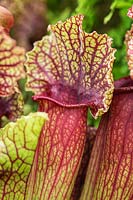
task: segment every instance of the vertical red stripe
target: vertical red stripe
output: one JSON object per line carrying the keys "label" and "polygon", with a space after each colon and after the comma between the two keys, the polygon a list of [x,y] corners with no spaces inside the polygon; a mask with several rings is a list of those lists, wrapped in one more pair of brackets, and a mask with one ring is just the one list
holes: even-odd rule
{"label": "vertical red stripe", "polygon": [[86,129],[87,107],[72,108],[68,108],[60,106],[52,102],[45,100],[40,101],[40,107],[41,111],[48,112],[49,119],[44,126],[39,141],[36,151],[35,157],[31,173],[29,178],[28,189],[29,190],[26,199],[30,200],[34,199],[43,200],[56,200],[60,199],[65,200],[69,200],[73,186],[78,170],[84,147]]}

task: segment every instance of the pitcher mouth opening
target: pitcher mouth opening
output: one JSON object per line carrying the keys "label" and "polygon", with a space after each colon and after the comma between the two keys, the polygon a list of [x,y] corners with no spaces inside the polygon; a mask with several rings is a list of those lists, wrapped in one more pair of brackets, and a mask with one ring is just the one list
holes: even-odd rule
{"label": "pitcher mouth opening", "polygon": [[34,96],[33,99],[35,100],[40,99],[40,98],[49,100],[54,102],[62,106],[69,107],[73,107],[88,106],[86,107],[94,106],[94,105],[99,107],[102,103],[102,98],[99,91],[93,88],[88,89],[87,91],[80,87],[79,88],[75,86],[75,87],[67,85],[60,84],[56,84],[54,85],[50,85],[46,87],[45,92],[39,94]]}

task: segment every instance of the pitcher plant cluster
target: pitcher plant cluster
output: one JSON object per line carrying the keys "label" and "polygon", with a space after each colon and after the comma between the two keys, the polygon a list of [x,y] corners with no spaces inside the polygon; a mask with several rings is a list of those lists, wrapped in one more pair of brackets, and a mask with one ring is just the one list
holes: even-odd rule
{"label": "pitcher plant cluster", "polygon": [[[112,39],[106,34],[99,34],[95,31],[91,33],[87,33],[82,29],[83,15],[79,14],[71,17],[64,22],[57,22],[57,24],[48,26],[49,35],[43,37],[42,40],[35,42],[32,51],[26,52],[24,48],[17,46],[16,41],[10,37],[10,30],[14,23],[14,19],[12,15],[7,9],[0,7],[0,126],[0,199],[3,200],[109,200],[133,200],[133,25],[124,38],[127,51],[127,61],[129,66],[130,76],[122,78],[114,82],[112,72],[115,50],[112,46]],[[31,91],[34,93],[33,100],[38,103],[38,111],[23,117],[24,100],[17,81],[22,78],[26,78],[26,91]],[[87,118],[88,108],[95,119],[102,115],[99,126],[97,130],[87,126]],[[9,120],[9,122],[2,128],[3,118],[6,116]],[[128,16],[133,18],[133,7],[128,10]]]}

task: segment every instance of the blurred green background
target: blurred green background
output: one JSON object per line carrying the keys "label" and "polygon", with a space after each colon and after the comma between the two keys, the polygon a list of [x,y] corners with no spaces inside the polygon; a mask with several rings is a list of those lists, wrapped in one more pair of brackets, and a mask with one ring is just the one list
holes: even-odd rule
{"label": "blurred green background", "polygon": [[[19,45],[24,46],[28,51],[32,48],[34,41],[41,39],[43,35],[47,34],[47,28],[48,24],[54,24],[58,21],[63,21],[67,18],[71,16],[79,13],[84,15],[83,29],[87,32],[97,31],[99,33],[106,33],[113,38],[113,47],[117,49],[117,51],[115,54],[116,58],[114,64],[113,71],[114,79],[116,80],[123,76],[127,76],[129,72],[126,59],[126,51],[124,43],[125,34],[128,29],[129,31],[132,21],[132,20],[127,17],[128,8],[130,8],[133,2],[133,0],[85,0],[22,0],[24,1],[18,0],[0,0],[0,4],[1,4],[8,8],[14,14],[15,20],[15,25],[12,31],[12,36],[18,41]],[[25,80],[20,80],[20,87],[23,92],[25,103],[25,114],[26,114],[37,109],[37,105],[32,101],[31,97],[33,94],[24,90]],[[89,113],[88,115],[89,123],[94,126],[98,126],[99,120],[93,120]]]}

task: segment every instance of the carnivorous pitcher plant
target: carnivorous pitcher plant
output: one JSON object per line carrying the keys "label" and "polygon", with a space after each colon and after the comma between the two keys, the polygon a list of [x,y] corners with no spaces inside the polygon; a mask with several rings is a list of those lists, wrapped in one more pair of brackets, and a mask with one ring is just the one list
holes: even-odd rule
{"label": "carnivorous pitcher plant", "polygon": [[[92,200],[133,200],[133,194],[133,110],[133,82],[132,77],[133,33],[132,29],[127,32],[125,41],[127,49],[127,58],[131,77],[122,78],[114,83],[112,73],[115,49],[111,47],[112,43],[112,39],[106,34],[99,34],[95,31],[91,33],[86,33],[82,28],[83,16],[79,14],[71,17],[64,22],[58,22],[57,24],[48,26],[49,35],[43,37],[42,40],[35,42],[33,49],[26,54],[25,73],[24,68],[25,53],[23,48],[16,46],[16,42],[9,36],[10,29],[13,24],[13,18],[10,12],[1,7],[0,23],[0,105],[3,105],[0,110],[0,117],[6,116],[12,120],[14,120],[19,116],[23,106],[22,99],[17,82],[22,77],[27,76],[26,90],[34,93],[33,99],[38,103],[38,112],[20,118],[13,122],[8,123],[5,127],[0,129],[0,199],[3,200]],[[81,162],[82,157],[86,140],[87,128],[87,117],[88,107],[94,118],[103,115],[99,127],[96,132],[96,137],[89,162],[85,182],[81,194],[74,199],[72,193],[75,182]],[[132,7],[127,14],[132,18]],[[5,101],[7,106],[3,106]]]}
{"label": "carnivorous pitcher plant", "polygon": [[78,15],[67,19],[64,23],[59,22],[55,25],[51,25],[47,28],[52,32],[49,36],[45,36],[41,41],[36,42],[32,51],[27,54],[26,68],[28,80],[27,81],[27,89],[31,90],[35,93],[34,100],[38,101],[39,105],[39,111],[47,112],[49,119],[45,124],[39,139],[33,164],[28,183],[29,191],[27,195],[27,199],[54,200],[62,199],[66,200],[70,199],[70,197],[74,183],[79,167],[80,161],[82,157],[86,135],[87,113],[88,107],[90,107],[92,115],[96,118],[108,110],[112,98],[113,88],[112,67],[114,59],[114,54],[115,50],[111,47],[112,40],[105,34],[101,35],[96,32],[95,31],[89,34],[82,30],[82,25],[83,15]]}
{"label": "carnivorous pitcher plant", "polygon": [[[96,138],[91,155],[87,172],[86,180],[84,186],[83,192],[82,192],[80,200],[92,200],[90,199],[99,200],[133,200],[133,82],[132,78],[133,62],[133,25],[130,31],[127,31],[125,39],[127,50],[127,58],[130,71],[130,77],[121,78],[121,79],[115,82],[115,88],[112,102],[109,110],[102,118],[98,129],[96,133]],[[129,9],[128,14],[131,18],[133,15],[133,7]]]}
{"label": "carnivorous pitcher plant", "polygon": [[[25,199],[26,187],[28,177],[29,173],[32,163],[36,146],[41,129],[44,122],[47,118],[46,113],[35,113],[25,117],[22,117],[15,122],[8,123],[5,127],[0,129],[0,200],[10,200]],[[9,36],[9,31],[13,23],[13,17],[9,11],[2,7],[0,7],[0,123],[3,116],[7,116],[11,120],[15,120],[22,113],[23,103],[23,99],[18,87],[17,80],[25,76],[24,67],[24,62],[25,58],[24,49],[20,47],[16,46],[16,42]]]}

